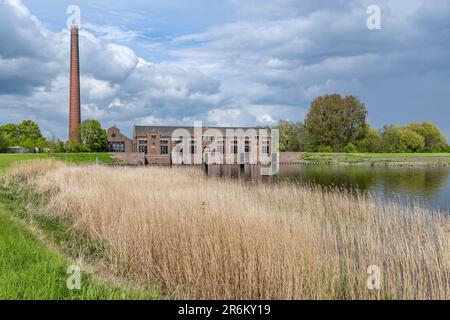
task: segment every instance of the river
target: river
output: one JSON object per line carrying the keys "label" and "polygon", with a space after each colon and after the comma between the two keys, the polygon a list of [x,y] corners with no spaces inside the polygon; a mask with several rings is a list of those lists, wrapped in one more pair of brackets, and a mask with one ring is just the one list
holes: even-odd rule
{"label": "river", "polygon": [[351,191],[359,190],[362,191],[368,191],[375,195],[384,198],[409,202],[416,201],[429,208],[443,210],[450,213],[450,168],[385,168],[351,166],[301,165],[286,165],[281,167],[277,179],[283,181],[292,181],[304,183],[312,183],[324,186],[339,186]]}

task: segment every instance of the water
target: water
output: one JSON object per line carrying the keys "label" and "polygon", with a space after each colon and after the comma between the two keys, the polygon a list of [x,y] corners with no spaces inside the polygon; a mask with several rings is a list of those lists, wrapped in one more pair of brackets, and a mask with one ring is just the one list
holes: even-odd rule
{"label": "water", "polygon": [[428,208],[445,210],[450,213],[450,168],[385,168],[363,167],[351,166],[347,167],[319,165],[287,165],[280,168],[278,179],[283,181],[287,180],[305,183],[314,183],[323,186],[336,186],[343,187],[351,191],[357,190],[364,191],[368,191],[383,198],[405,201],[417,201]]}

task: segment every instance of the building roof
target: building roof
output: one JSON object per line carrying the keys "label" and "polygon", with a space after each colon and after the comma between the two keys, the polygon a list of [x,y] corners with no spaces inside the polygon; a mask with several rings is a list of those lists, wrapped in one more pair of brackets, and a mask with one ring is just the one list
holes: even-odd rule
{"label": "building roof", "polygon": [[[174,130],[179,129],[184,129],[188,131],[193,135],[194,133],[194,127],[186,126],[144,126],[134,125],[134,137],[145,137],[150,132],[154,130],[161,134],[161,136],[171,136]],[[217,129],[224,133],[225,133],[227,129],[237,130],[238,129],[246,130],[251,129],[259,129],[262,127],[225,127],[207,126],[202,127],[204,130],[209,129]]]}

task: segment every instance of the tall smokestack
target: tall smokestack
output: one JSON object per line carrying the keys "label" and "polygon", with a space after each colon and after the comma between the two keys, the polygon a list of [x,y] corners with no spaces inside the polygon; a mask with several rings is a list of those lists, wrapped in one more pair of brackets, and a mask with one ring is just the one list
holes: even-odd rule
{"label": "tall smokestack", "polygon": [[79,43],[78,26],[72,26],[71,31],[71,46],[70,69],[70,92],[69,115],[69,142],[80,143],[81,137],[80,139],[79,127],[81,120],[80,97],[80,82],[79,59]]}

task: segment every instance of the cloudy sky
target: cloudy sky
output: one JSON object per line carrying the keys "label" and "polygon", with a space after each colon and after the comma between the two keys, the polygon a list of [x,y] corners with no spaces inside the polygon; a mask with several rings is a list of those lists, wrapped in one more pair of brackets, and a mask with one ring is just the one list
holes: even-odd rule
{"label": "cloudy sky", "polygon": [[[105,127],[116,124],[130,135],[133,124],[178,125],[200,120],[209,125],[256,125],[271,124],[279,120],[302,121],[314,97],[329,93],[354,94],[364,102],[369,110],[369,121],[375,128],[390,123],[404,124],[414,121],[430,120],[438,124],[450,137],[450,0],[271,0],[126,0],[0,0],[0,123],[32,119],[38,121],[46,135],[67,138],[68,110],[69,34],[66,25],[68,6],[74,4],[81,8],[81,29],[82,117],[99,119]],[[381,8],[382,30],[367,29],[367,7],[373,3]]]}

